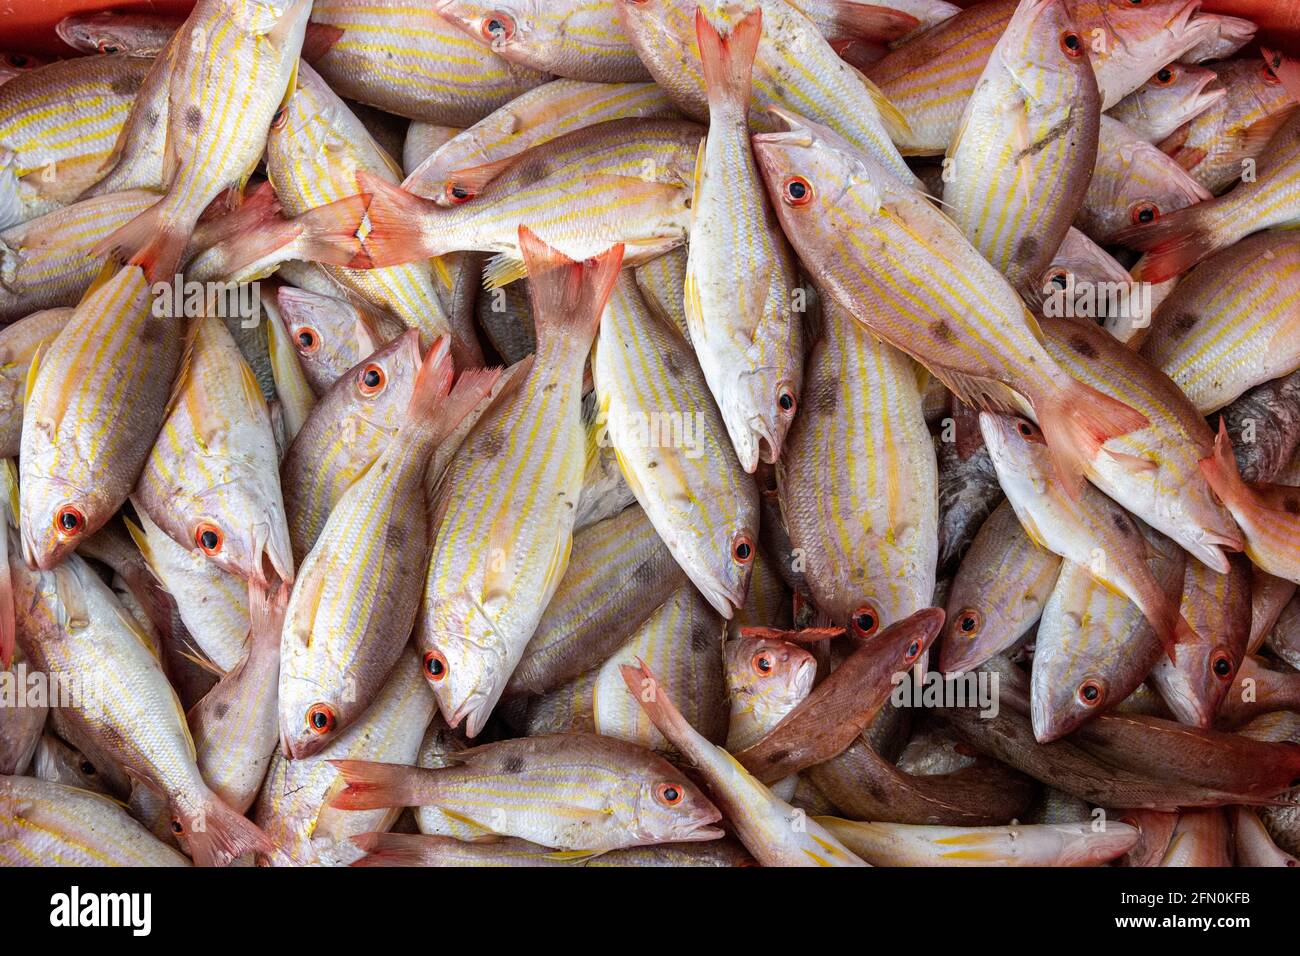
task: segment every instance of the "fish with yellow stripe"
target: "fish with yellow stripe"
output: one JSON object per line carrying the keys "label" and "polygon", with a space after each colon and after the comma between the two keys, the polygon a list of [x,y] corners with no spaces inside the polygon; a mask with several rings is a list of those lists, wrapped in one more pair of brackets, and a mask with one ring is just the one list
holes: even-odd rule
{"label": "fish with yellow stripe", "polygon": [[621,669],[627,692],[638,702],[652,722],[686,760],[692,763],[705,781],[740,841],[762,866],[864,866],[868,865],[815,820],[810,820],[750,774],[728,751],[710,742],[686,721],[654,674],[642,663],[636,666],[624,665]]}
{"label": "fish with yellow stripe", "polygon": [[585,468],[587,439],[581,420],[582,369],[624,256],[619,245],[585,262],[576,262],[546,244],[523,225],[517,238],[528,266],[538,334],[536,358],[519,384],[484,413],[451,461],[438,489],[434,526],[438,529],[415,637],[424,670],[448,725],[474,737],[483,729],[567,568],[577,505]]}
{"label": "fish with yellow stripe", "polygon": [[966,105],[957,133],[947,151],[949,163],[943,193],[944,207],[974,246],[1019,290],[1033,286],[1058,250],[1085,198],[1096,158],[1101,101],[1086,42],[1062,0],[1022,0],[1008,23]]}
{"label": "fish with yellow stripe", "polygon": [[416,618],[433,527],[425,492],[426,473],[436,448],[493,387],[498,370],[471,370],[462,374],[454,387],[449,338],[440,338],[421,364],[402,422],[383,453],[342,495],[303,564],[286,612],[281,652],[280,693],[281,738],[285,754],[294,760],[319,752],[373,702],[398,660]]}
{"label": "fish with yellow stripe", "polygon": [[29,370],[21,439],[20,470],[21,529],[24,553],[33,566],[50,569],[69,554],[84,538],[102,527],[125,501],[137,482],[168,412],[172,384],[181,363],[185,339],[180,319],[158,319],[152,313],[153,299],[141,268],[127,265],[108,277],[84,297],[55,340],[34,359]]}
{"label": "fish with yellow stripe", "polygon": [[275,292],[282,322],[313,392],[322,397],[348,369],[406,331],[406,327],[388,312],[372,308],[355,299],[330,296],[290,286],[282,286]]}
{"label": "fish with yellow stripe", "polygon": [[14,458],[19,454],[27,379],[32,360],[55,339],[74,314],[72,308],[58,308],[33,313],[0,329],[0,458]]}
{"label": "fish with yellow stripe", "polygon": [[712,826],[721,816],[717,809],[679,769],[642,747],[622,740],[590,734],[558,734],[499,741],[446,756],[450,766],[433,769],[349,760],[333,761],[348,786],[330,801],[333,807],[350,810],[435,805],[496,835],[525,839],[579,858],[625,847],[666,842],[716,840],[723,831]]}
{"label": "fish with yellow stripe", "polygon": [[176,694],[137,625],[95,571],[74,554],[52,571],[31,571],[11,548],[9,559],[17,604],[20,639],[33,665],[82,695],[80,705],[61,708],[64,718],[82,735],[91,738],[138,783],[167,800],[172,816],[171,831],[199,865],[225,865],[246,852],[271,848],[265,834],[213,792],[201,776],[192,739]]}
{"label": "fish with yellow stripe", "polygon": [[701,9],[695,21],[709,103],[710,128],[695,168],[695,183],[684,299],[691,341],[743,469],[752,475],[760,459],[769,464],[779,459],[787,431],[794,417],[802,382],[803,350],[802,330],[796,297],[796,262],[767,201],[749,143],[747,123],[753,63],[763,31],[763,12],[758,8],[734,25],[725,40]]}
{"label": "fish with yellow stripe", "polygon": [[314,0],[304,56],[339,95],[411,119],[461,128],[468,127],[526,91],[551,79],[548,74],[511,64],[494,53],[486,44],[465,35],[451,22],[438,14],[430,3],[413,0]]}
{"label": "fish with yellow stripe", "polygon": [[177,269],[194,225],[207,205],[223,191],[238,197],[261,157],[272,120],[292,88],[312,0],[200,0],[179,32],[190,41],[176,43],[170,50],[166,141],[161,178],[167,192],[161,200],[104,240],[96,249],[97,254],[109,253],[144,268],[151,280],[170,279]]}
{"label": "fish with yellow stripe", "polygon": [[0,228],[23,222],[67,204],[99,180],[151,64],[149,59],[125,56],[104,56],[57,61],[25,73],[0,87]]}
{"label": "fish with yellow stripe", "polygon": [[1070,376],[1046,350],[1041,330],[1015,290],[970,244],[951,220],[868,155],[858,151],[830,130],[790,114],[783,114],[787,132],[754,135],[753,147],[784,230],[821,291],[834,298],[882,340],[919,360],[965,403],[985,409],[1032,409],[1047,439],[1061,476],[1080,476],[1106,440],[1147,424],[1144,415]]}
{"label": "fish with yellow stripe", "polygon": [[717,612],[728,619],[744,604],[757,547],[758,487],[737,462],[723,422],[690,343],[676,327],[650,313],[630,269],[619,275],[603,317],[592,370],[599,407],[622,471],[645,514],[686,574]]}
{"label": "fish with yellow stripe", "polygon": [[[817,670],[817,661],[809,651],[798,645],[772,637],[747,635],[743,633],[728,640],[724,647],[724,669],[730,710],[725,747],[729,752],[737,753],[756,743],[811,693]],[[792,775],[771,785],[773,792],[782,799],[791,800],[798,783],[798,775]]]}
{"label": "fish with yellow stripe", "polygon": [[[267,173],[288,215],[294,216],[358,193],[357,172],[363,171],[397,184],[401,169],[376,143],[356,116],[309,66],[301,66],[286,106],[273,122],[267,140]],[[434,285],[440,281],[432,264],[420,261],[383,269],[355,270],[326,265],[325,269],[340,284],[402,320],[407,327],[419,329],[424,347],[443,334],[453,335],[453,359],[462,367],[482,365],[482,354],[472,329],[453,329]]]}
{"label": "fish with yellow stripe", "polygon": [[781,507],[792,544],[804,560],[804,572],[816,606],[835,626],[851,626],[859,637],[867,637],[931,604],[938,556],[938,475],[934,448],[922,412],[917,365],[907,356],[876,338],[832,298],[823,301],[823,332],[809,357],[803,407],[790,432],[785,455],[778,468]]}
{"label": "fish with yellow stripe", "polygon": [[1176,131],[1189,125],[1204,112],[1213,108],[1227,96],[1227,90],[1217,82],[1218,76],[1213,69],[1181,63],[1173,63],[1159,68],[1148,81],[1110,110],[1108,114],[1148,142],[1159,144]]}
{"label": "fish with yellow stripe", "polygon": [[275,575],[290,584],[294,578],[294,561],[279,480],[279,460],[268,408],[256,379],[222,319],[199,318],[192,321],[185,346],[186,351],[169,412],[138,481],[134,496],[158,525],[186,549],[196,549],[228,571],[265,584]]}

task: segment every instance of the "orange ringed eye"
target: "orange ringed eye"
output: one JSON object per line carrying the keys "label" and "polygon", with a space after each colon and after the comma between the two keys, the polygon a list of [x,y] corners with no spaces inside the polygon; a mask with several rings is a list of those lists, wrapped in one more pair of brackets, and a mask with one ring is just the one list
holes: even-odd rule
{"label": "orange ringed eye", "polygon": [[1072,31],[1065,31],[1060,38],[1060,47],[1069,58],[1077,58],[1082,56],[1084,51],[1083,43],[1078,34]]}
{"label": "orange ringed eye", "polygon": [[754,552],[752,539],[746,534],[743,533],[738,536],[733,544],[733,557],[739,564],[747,564],[752,561]]}
{"label": "orange ringed eye", "polygon": [[309,708],[306,715],[306,723],[310,732],[316,735],[322,735],[328,733],[334,728],[336,721],[335,713],[329,705],[322,703],[316,703]]}
{"label": "orange ringed eye", "polygon": [[813,189],[808,180],[800,176],[791,176],[784,181],[782,189],[782,198],[787,205],[796,207],[805,205],[810,202],[813,196]]}
{"label": "orange ringed eye", "polygon": [[770,653],[765,651],[754,655],[751,662],[755,672],[762,676],[769,676],[772,672],[774,668],[774,662]]}
{"label": "orange ringed eye", "polygon": [[62,537],[74,537],[85,531],[86,521],[84,514],[77,508],[71,505],[64,505],[56,511],[54,518],[54,525],[57,533]]}
{"label": "orange ringed eye", "polygon": [[657,799],[665,806],[675,806],[681,803],[684,798],[684,790],[680,785],[673,783],[662,783],[657,786],[655,794]]}
{"label": "orange ringed eye", "polygon": [[858,637],[865,638],[872,636],[877,632],[880,626],[880,615],[872,605],[868,604],[857,609],[851,617],[850,622],[853,631]]}
{"label": "orange ringed eye", "polygon": [[1089,707],[1095,707],[1101,703],[1104,695],[1103,689],[1099,682],[1090,679],[1083,682],[1078,689],[1077,695],[1080,702]]}
{"label": "orange ringed eye", "polygon": [[446,678],[449,669],[444,655],[440,651],[435,650],[425,653],[423,660],[423,667],[426,677],[433,682],[441,682]]}
{"label": "orange ringed eye", "polygon": [[372,396],[382,391],[386,383],[386,376],[383,370],[379,365],[372,363],[364,367],[358,378],[358,387],[363,395]]}
{"label": "orange ringed eye", "polygon": [[197,526],[195,534],[195,541],[200,550],[210,556],[220,553],[224,543],[224,536],[220,528],[209,522],[203,522]]}
{"label": "orange ringed eye", "polygon": [[1131,222],[1135,225],[1149,224],[1159,218],[1160,214],[1158,206],[1154,203],[1148,201],[1139,203],[1133,206],[1131,210]]}

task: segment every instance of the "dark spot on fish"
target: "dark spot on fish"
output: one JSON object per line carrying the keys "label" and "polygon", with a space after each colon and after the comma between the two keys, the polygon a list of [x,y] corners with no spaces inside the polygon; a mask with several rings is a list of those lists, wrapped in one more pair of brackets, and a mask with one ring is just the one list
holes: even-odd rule
{"label": "dark spot on fish", "polygon": [[767,763],[770,765],[774,765],[779,763],[785,759],[790,755],[790,751],[787,749],[783,749],[774,752],[767,757]]}
{"label": "dark spot on fish", "polygon": [[1170,329],[1174,337],[1180,338],[1193,329],[1199,320],[1197,316],[1185,313],[1179,315],[1171,324]]}
{"label": "dark spot on fish", "polygon": [[806,390],[804,396],[805,409],[808,413],[818,415],[831,415],[837,407],[839,399],[839,381],[835,378],[822,378],[813,383],[812,387]]}
{"label": "dark spot on fish", "polygon": [[543,387],[543,393],[549,393],[558,387],[558,382],[551,382]]}
{"label": "dark spot on fish", "polygon": [[401,548],[407,539],[406,531],[399,525],[395,523],[390,523],[385,530],[385,541],[386,547],[395,550]]}
{"label": "dark spot on fish", "polygon": [[1126,516],[1119,512],[1111,512],[1112,522],[1121,535],[1128,536],[1132,533],[1131,525]]}
{"label": "dark spot on fish", "polygon": [[519,774],[525,769],[525,763],[522,757],[518,755],[512,755],[505,758],[502,764],[502,771],[509,774]]}
{"label": "dark spot on fish", "polygon": [[1283,506],[1287,513],[1292,514],[1300,514],[1300,498],[1289,496],[1283,500]]}
{"label": "dark spot on fish", "polygon": [[488,431],[477,439],[475,445],[475,455],[483,457],[496,457],[502,450],[505,443],[504,436],[497,431]]}
{"label": "dark spot on fish", "polygon": [[692,630],[690,636],[690,644],[691,648],[694,653],[702,653],[709,649],[713,636],[708,629],[700,627]]}
{"label": "dark spot on fish", "polygon": [[514,169],[516,180],[516,188],[521,190],[535,184],[546,177],[549,173],[549,169],[544,157],[533,156],[523,159]]}
{"label": "dark spot on fish", "polygon": [[630,585],[633,592],[642,588],[650,587],[661,579],[661,571],[654,561],[647,560],[639,564],[632,570]]}
{"label": "dark spot on fish", "polygon": [[1019,262],[1029,261],[1035,259],[1039,253],[1040,243],[1034,236],[1026,235],[1021,239],[1017,245],[1015,253],[1015,259]]}
{"label": "dark spot on fish", "polygon": [[679,378],[681,373],[681,364],[677,359],[673,351],[669,350],[662,354],[663,361],[668,374],[674,378]]}
{"label": "dark spot on fish", "polygon": [[1097,359],[1099,352],[1093,344],[1082,337],[1072,337],[1070,340],[1070,347],[1079,354],[1089,359]]}
{"label": "dark spot on fish", "polygon": [[111,82],[111,89],[114,94],[125,97],[134,97],[137,93],[143,81],[143,77],[131,76],[120,76]]}
{"label": "dark spot on fish", "polygon": [[658,461],[653,459],[648,462],[647,467],[652,469],[658,467]]}
{"label": "dark spot on fish", "polygon": [[938,320],[930,326],[930,333],[937,339],[944,342],[950,342],[954,340],[956,336],[951,328],[945,320]]}
{"label": "dark spot on fish", "polygon": [[196,106],[192,105],[185,110],[184,118],[185,128],[192,133],[196,133],[200,130],[203,118],[202,111]]}
{"label": "dark spot on fish", "polygon": [[228,713],[229,707],[229,703],[219,703],[214,710],[214,715],[215,719],[220,720],[224,719]]}
{"label": "dark spot on fish", "polygon": [[140,334],[140,340],[142,345],[148,345],[156,343],[163,339],[165,332],[165,326],[168,320],[165,319],[160,321],[150,320],[143,323]]}

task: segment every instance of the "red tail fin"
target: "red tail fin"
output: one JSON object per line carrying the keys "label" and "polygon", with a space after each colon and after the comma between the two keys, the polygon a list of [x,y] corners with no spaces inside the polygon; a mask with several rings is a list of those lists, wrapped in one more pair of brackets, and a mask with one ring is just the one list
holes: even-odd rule
{"label": "red tail fin", "polygon": [[362,242],[358,237],[358,231],[371,197],[364,193],[342,199],[329,204],[311,209],[289,221],[289,225],[298,232],[294,248],[295,257],[302,260],[349,267],[365,256]]}
{"label": "red tail fin", "polygon": [[248,852],[269,853],[275,847],[268,836],[251,821],[234,810],[215,794],[210,793],[200,813],[182,820],[190,854],[198,866],[225,866]]}
{"label": "red tail fin", "polygon": [[525,226],[519,226],[519,244],[529,277],[529,284],[538,340],[547,334],[584,337],[589,344],[594,338],[601,316],[622,264],[624,246],[620,243],[592,259],[576,262],[546,244]]}
{"label": "red tail fin", "polygon": [[420,806],[426,798],[427,779],[437,772],[411,766],[354,760],[330,760],[344,777],[347,787],[331,799],[329,805],[338,809],[362,810],[392,807]]}
{"label": "red tail fin", "polygon": [[701,746],[712,746],[688,723],[643,660],[638,659],[638,666],[622,665],[620,671],[627,688],[655,726],[682,754],[688,757],[699,751]]}
{"label": "red tail fin", "polygon": [[286,609],[291,588],[281,583],[273,590],[251,578],[248,583],[250,618],[250,629],[249,652],[274,650],[278,654]]}
{"label": "red tail fin", "polygon": [[1035,404],[1035,411],[1058,473],[1067,488],[1076,491],[1081,487],[1080,478],[1103,444],[1109,439],[1146,427],[1150,423],[1145,415],[1081,382],[1071,379],[1069,385]]}
{"label": "red tail fin", "polygon": [[[350,266],[354,268],[377,268],[414,262],[442,255],[454,250],[439,246],[426,232],[423,225],[429,217],[447,213],[433,202],[411,194],[382,178],[366,171],[357,171],[358,184],[370,198],[365,212],[369,222],[369,231],[361,241],[362,248]],[[361,225],[361,216],[353,225],[353,235],[357,233]]]}
{"label": "red tail fin", "polygon": [[460,842],[452,838],[420,834],[375,832],[352,836],[352,842],[368,854],[350,865],[357,867],[377,867],[400,866],[425,867],[441,865],[443,861],[437,850],[441,847]]}
{"label": "red tail fin", "polygon": [[93,257],[110,256],[128,265],[140,265],[148,282],[169,281],[179,270],[193,226],[193,222],[179,223],[167,215],[168,199],[164,197],[98,243],[89,253]]}
{"label": "red tail fin", "polygon": [[417,373],[407,411],[407,422],[425,423],[431,420],[447,396],[454,376],[454,369],[450,351],[451,337],[445,335],[436,340],[425,357]]}
{"label": "red tail fin", "polygon": [[751,94],[752,70],[762,33],[762,8],[756,8],[735,24],[726,38],[722,37],[707,17],[702,7],[697,7],[695,21],[697,41],[700,52],[706,89],[711,106],[747,111]]}
{"label": "red tail fin", "polygon": [[1226,419],[1221,416],[1212,455],[1200,461],[1198,466],[1214,494],[1231,510],[1246,495],[1250,494],[1251,490],[1242,479],[1233,450],[1232,442],[1227,430]]}

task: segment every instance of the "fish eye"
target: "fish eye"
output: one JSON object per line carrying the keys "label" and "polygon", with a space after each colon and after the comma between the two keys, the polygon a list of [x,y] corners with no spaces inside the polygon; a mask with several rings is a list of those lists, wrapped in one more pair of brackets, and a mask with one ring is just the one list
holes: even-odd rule
{"label": "fish eye", "polygon": [[1063,269],[1057,269],[1049,272],[1045,277],[1045,285],[1050,285],[1061,291],[1065,291],[1068,287],[1068,273]]}
{"label": "fish eye", "polygon": [[173,833],[179,835],[184,833],[184,827],[181,821],[178,817],[173,817],[170,824],[170,827]]}
{"label": "fish eye", "polygon": [[1260,68],[1260,75],[1264,82],[1269,85],[1278,85],[1280,81],[1267,61]]}
{"label": "fish eye", "polygon": [[1025,418],[1017,417],[1015,420],[1015,425],[1017,432],[1023,439],[1032,443],[1043,443],[1044,439],[1040,430],[1034,423]]}
{"label": "fish eye", "polygon": [[1104,689],[1098,680],[1088,679],[1081,683],[1077,691],[1077,696],[1080,702],[1088,707],[1098,706],[1104,698]]}
{"label": "fish eye", "polygon": [[1225,651],[1219,651],[1214,656],[1212,660],[1211,667],[1212,671],[1217,678],[1225,681],[1231,678],[1234,670],[1231,658]]}
{"label": "fish eye", "polygon": [[484,18],[481,30],[483,37],[490,42],[498,40],[507,41],[511,39],[515,32],[515,23],[509,15],[501,12],[494,12],[489,14]]}
{"label": "fish eye", "polygon": [[450,182],[445,185],[444,192],[445,197],[451,204],[462,204],[474,198],[474,193],[464,186],[458,183]]}
{"label": "fish eye", "polygon": [[87,776],[92,776],[96,774],[96,769],[92,763],[87,760],[83,760],[79,768],[82,773]]}
{"label": "fish eye", "polygon": [[435,682],[441,682],[446,678],[449,668],[445,657],[440,651],[435,650],[425,653],[423,660],[423,668],[427,678]]}
{"label": "fish eye", "polygon": [[782,197],[787,205],[798,207],[805,205],[810,202],[813,196],[813,188],[807,179],[801,176],[790,176],[784,182],[782,188]]}
{"label": "fish eye", "polygon": [[1061,48],[1069,58],[1076,58],[1082,56],[1084,49],[1083,44],[1078,34],[1072,31],[1067,31],[1061,34],[1060,43]]}
{"label": "fish eye", "polygon": [[1159,218],[1160,214],[1159,208],[1155,203],[1148,201],[1136,203],[1132,208],[1130,214],[1131,221],[1134,225],[1147,224],[1152,222]]}
{"label": "fish eye", "polygon": [[880,616],[876,608],[872,604],[868,603],[855,610],[850,619],[850,624],[853,631],[859,638],[867,638],[875,634],[880,626]]}
{"label": "fish eye", "polygon": [[213,556],[221,552],[224,542],[224,535],[219,527],[210,522],[203,522],[197,526],[195,534],[195,541],[200,550],[209,556]]}
{"label": "fish eye", "polygon": [[920,655],[922,650],[922,645],[919,639],[914,639],[908,646],[904,659],[906,664],[910,664],[916,661]]}
{"label": "fish eye", "polygon": [[755,672],[760,676],[769,676],[775,668],[775,662],[771,653],[767,651],[761,651],[753,656],[751,660],[751,664]]}
{"label": "fish eye", "polygon": [[283,128],[287,120],[287,106],[281,108],[274,114],[270,128],[276,130]]}
{"label": "fish eye", "polygon": [[747,564],[751,562],[753,558],[753,542],[751,537],[745,532],[741,532],[735,539],[732,546],[732,554],[735,561],[741,564]]}
{"label": "fish eye", "polygon": [[1176,79],[1176,72],[1170,67],[1166,66],[1157,72],[1154,78],[1157,85],[1166,86],[1171,84]]}
{"label": "fish eye", "polygon": [[295,336],[300,352],[304,354],[311,354],[318,350],[320,343],[319,335],[314,328],[307,326],[302,326],[296,332]]}
{"label": "fish eye", "polygon": [[358,387],[363,395],[372,396],[382,391],[386,383],[386,376],[382,368],[373,362],[364,367],[358,378]]}
{"label": "fish eye", "polygon": [[957,617],[957,625],[960,633],[969,637],[974,637],[980,630],[982,623],[982,616],[976,608],[968,607],[961,610]]}
{"label": "fish eye", "polygon": [[5,57],[10,66],[20,69],[26,69],[31,63],[30,58],[22,54],[9,54]]}
{"label": "fish eye", "polygon": [[101,39],[97,44],[97,49],[100,54],[115,54],[119,52],[120,48],[107,39]]}
{"label": "fish eye", "polygon": [[56,511],[54,518],[54,525],[57,533],[62,537],[74,537],[85,531],[86,521],[84,514],[77,508],[69,504],[61,507]]}
{"label": "fish eye", "polygon": [[665,806],[672,807],[681,803],[684,798],[684,790],[679,784],[668,782],[658,784],[655,790],[655,796],[658,801]]}
{"label": "fish eye", "polygon": [[318,736],[328,733],[334,728],[336,721],[334,710],[328,705],[324,703],[316,703],[309,708],[306,714],[306,723],[309,731]]}
{"label": "fish eye", "polygon": [[792,414],[795,410],[797,403],[796,397],[791,389],[787,386],[782,386],[779,391],[777,400],[779,408],[784,412]]}

